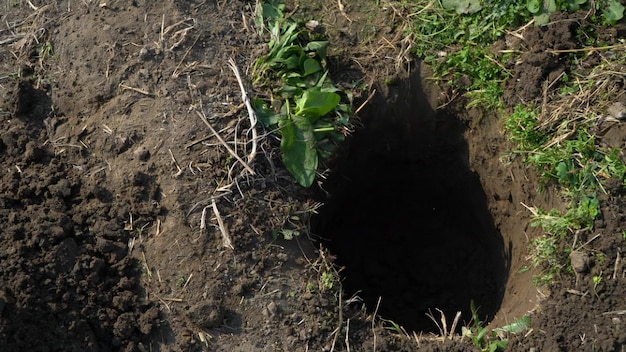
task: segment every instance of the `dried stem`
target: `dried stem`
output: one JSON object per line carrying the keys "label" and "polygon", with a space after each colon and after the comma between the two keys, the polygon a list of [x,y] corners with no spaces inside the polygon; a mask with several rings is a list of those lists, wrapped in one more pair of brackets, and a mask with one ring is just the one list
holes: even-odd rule
{"label": "dried stem", "polygon": [[252,139],[252,148],[250,153],[248,156],[248,163],[251,163],[254,159],[256,155],[257,151],[258,138],[256,128],[257,121],[257,117],[255,112],[251,104],[250,99],[246,91],[238,68],[234,60],[231,57],[228,61],[229,66],[235,75],[239,84],[241,91],[242,95],[242,99],[247,109],[251,127]]}
{"label": "dried stem", "polygon": [[223,246],[227,248],[234,249],[227,229],[224,224],[223,219],[222,219],[216,204],[215,199],[212,199],[212,205],[214,213],[217,219],[219,228],[223,238]]}
{"label": "dried stem", "polygon": [[250,174],[255,175],[254,171],[244,160],[239,157],[211,125],[206,117],[202,111],[196,111],[198,115],[216,137],[219,141],[237,161],[241,163],[243,166]]}

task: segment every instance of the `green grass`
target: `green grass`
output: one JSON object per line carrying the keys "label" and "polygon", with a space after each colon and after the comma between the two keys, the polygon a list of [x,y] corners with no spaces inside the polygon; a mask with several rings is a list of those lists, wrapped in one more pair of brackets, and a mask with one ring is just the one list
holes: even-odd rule
{"label": "green grass", "polygon": [[[603,106],[617,93],[609,90],[608,76],[621,70],[614,64],[624,59],[607,51],[603,61],[591,72],[566,72],[559,79],[547,102],[540,97],[533,103],[508,108],[502,100],[504,84],[513,76],[507,69],[507,64],[519,58],[519,52],[493,50],[493,44],[503,39],[505,32],[514,33],[521,26],[534,21],[535,25],[546,25],[553,14],[562,11],[589,11],[589,22],[574,33],[581,45],[607,46],[615,43],[599,43],[597,33],[600,26],[612,25],[623,17],[623,6],[616,0],[603,0],[592,2],[585,0],[532,0],[516,1],[494,0],[452,0],[430,1],[400,1],[398,5],[411,14],[407,34],[413,37],[413,52],[433,68],[435,79],[451,85],[457,94],[465,97],[469,108],[476,107],[503,115],[505,133],[516,146],[502,158],[509,162],[519,157],[524,164],[537,170],[541,176],[540,192],[549,187],[556,188],[563,196],[568,208],[562,211],[555,209],[547,210],[529,206],[535,217],[531,225],[543,228],[545,235],[529,242],[533,266],[541,269],[541,274],[534,280],[538,283],[550,283],[567,267],[569,235],[576,231],[590,231],[600,216],[599,195],[606,192],[604,185],[608,179],[619,180],[623,185],[626,167],[621,159],[621,150],[599,146],[594,130]],[[563,55],[574,70],[587,53],[583,51]]]}
{"label": "green grass", "polygon": [[469,325],[462,327],[462,337],[470,339],[474,345],[482,352],[491,352],[504,351],[508,345],[508,336],[522,333],[526,331],[530,328],[530,316],[526,315],[510,324],[499,328],[491,328],[481,320],[478,314],[478,309],[471,300],[470,307],[472,315],[472,319]]}
{"label": "green grass", "polygon": [[530,16],[523,2],[500,1],[496,0],[486,1],[480,3],[472,1],[447,1],[439,2],[423,1],[402,3],[414,14],[408,31],[414,38],[414,52],[433,68],[435,77],[440,80],[445,80],[469,98],[471,107],[481,107],[487,109],[500,109],[504,107],[500,98],[503,94],[502,83],[511,76],[503,64],[510,58],[510,53],[493,53],[489,51],[491,45],[503,36],[506,30],[515,28],[528,20]]}
{"label": "green grass", "polygon": [[555,209],[547,210],[534,207],[529,207],[535,217],[530,225],[541,227],[547,234],[530,241],[531,254],[533,265],[543,271],[534,279],[537,284],[550,284],[562,271],[566,266],[568,256],[566,243],[570,235],[578,230],[592,230],[595,222],[601,215],[598,194],[606,192],[603,185],[608,180],[613,179],[625,184],[626,166],[620,157],[620,150],[613,148],[603,148],[598,145],[596,139],[589,131],[597,120],[597,116],[579,120],[579,124],[570,124],[567,132],[546,130],[539,122],[538,110],[532,107],[518,105],[512,114],[506,118],[505,125],[509,138],[517,146],[508,157],[521,157],[523,162],[534,167],[539,171],[542,181],[539,191],[551,184],[560,190],[568,205],[566,212]]}

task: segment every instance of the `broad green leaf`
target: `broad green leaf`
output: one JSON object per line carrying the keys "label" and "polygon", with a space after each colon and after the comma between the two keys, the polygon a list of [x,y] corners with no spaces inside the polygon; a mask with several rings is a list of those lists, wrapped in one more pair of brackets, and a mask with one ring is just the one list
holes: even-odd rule
{"label": "broad green leaf", "polygon": [[603,14],[605,21],[610,24],[613,25],[623,18],[624,12],[624,6],[617,0],[610,0],[608,6],[604,9]]}
{"label": "broad green leaf", "polygon": [[276,92],[284,99],[289,99],[293,98],[302,94],[302,88],[295,86],[290,85],[286,85],[282,87]]}
{"label": "broad green leaf", "polygon": [[304,76],[307,76],[314,73],[318,72],[322,70],[321,65],[315,59],[307,58],[304,62],[303,66],[304,72]]}
{"label": "broad green leaf", "polygon": [[279,120],[280,115],[276,113],[270,108],[266,102],[261,99],[256,98],[252,100],[253,106],[259,122],[266,127],[272,126],[277,124]]}
{"label": "broad green leaf", "polygon": [[[537,14],[534,16],[535,24],[536,26],[540,26],[544,25],[548,23],[550,19],[550,15],[556,11],[557,7],[556,0],[539,0],[538,10],[533,13]],[[529,12],[531,9],[529,6]],[[529,0],[532,1],[534,0]]]}
{"label": "broad green leaf", "polygon": [[319,59],[324,60],[326,59],[327,51],[327,50],[329,43],[328,41],[311,41],[305,46],[304,50],[308,52],[314,52],[318,55]]}
{"label": "broad green leaf", "polygon": [[545,11],[546,11],[551,14],[557,11],[557,7],[556,0],[544,0],[544,5]]}
{"label": "broad green leaf", "polygon": [[[262,17],[264,20],[274,20],[278,19],[282,17],[282,9],[272,3],[263,2],[262,5],[261,9]],[[281,6],[284,8],[284,5]]]}
{"label": "broad green leaf", "polygon": [[527,4],[527,8],[532,14],[536,14],[537,13],[542,9],[543,1],[541,0],[528,0]]}
{"label": "broad green leaf", "polygon": [[556,170],[557,176],[561,182],[567,182],[568,179],[569,181],[569,170],[566,163],[564,162],[558,162],[560,163],[556,166]]}
{"label": "broad green leaf", "polygon": [[531,320],[529,315],[526,315],[511,324],[505,326],[501,328],[497,328],[493,331],[500,332],[505,332],[515,334],[521,333],[530,328],[530,326]]}
{"label": "broad green leaf", "polygon": [[341,98],[338,94],[330,92],[324,92],[318,87],[314,87],[307,90],[303,93],[302,97],[297,100],[295,114],[301,116],[307,116],[313,122],[319,118],[327,114],[339,104]]}
{"label": "broad green leaf", "polygon": [[550,15],[549,13],[543,13],[534,17],[535,23],[536,26],[540,26],[545,25],[549,23]]}
{"label": "broad green leaf", "polygon": [[281,150],[284,164],[287,169],[294,177],[299,184],[305,187],[310,187],[314,181],[318,164],[318,157],[315,145],[315,139],[313,129],[308,119],[297,116],[293,116],[293,120],[289,119],[283,119],[278,122],[281,129]]}
{"label": "broad green leaf", "polygon": [[459,14],[472,14],[477,12],[482,9],[482,5],[480,4],[480,0],[442,0],[442,4],[445,8],[449,9],[453,9]]}

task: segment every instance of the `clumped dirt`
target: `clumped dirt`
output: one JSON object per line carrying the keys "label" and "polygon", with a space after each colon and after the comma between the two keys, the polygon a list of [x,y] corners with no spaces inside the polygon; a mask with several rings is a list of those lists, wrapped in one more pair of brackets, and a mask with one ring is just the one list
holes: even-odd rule
{"label": "clumped dirt", "polygon": [[[359,1],[340,10],[336,2],[291,3],[298,17],[320,19],[331,39],[330,66],[336,83],[347,86],[361,83],[369,87],[355,97],[358,105],[376,91],[359,115],[359,127],[330,168],[325,181],[308,191],[297,186],[281,164],[276,141],[271,135],[261,139],[252,164],[255,174],[248,173],[201,120],[201,114],[239,156],[246,159],[252,149],[250,125],[237,82],[226,61],[233,57],[244,74],[265,47],[254,27],[252,1],[123,2],[30,1],[36,10],[26,2],[5,2],[0,20],[0,165],[0,351],[42,350],[99,351],[376,351],[448,351],[472,349],[468,339],[441,340],[428,334],[439,330],[424,314],[442,308],[449,323],[457,311],[463,312],[459,324],[470,323],[469,301],[479,304],[481,317],[499,327],[532,311],[532,333],[511,338],[512,349],[621,351],[626,343],[624,324],[624,267],[618,259],[622,257],[623,189],[619,186],[603,197],[603,216],[593,233],[579,233],[582,250],[590,259],[589,271],[563,276],[549,292],[538,292],[531,282],[533,273],[520,270],[528,264],[526,242],[539,231],[528,226],[530,215],[520,202],[549,208],[563,206],[556,192],[537,193],[537,176],[518,162],[505,166],[499,159],[509,148],[498,118],[465,108],[465,101],[446,101],[436,88],[422,83],[429,71],[407,55],[395,11]],[[556,22],[545,29],[526,28],[524,40],[504,44],[525,53],[521,63],[510,65],[515,78],[505,93],[509,104],[541,99],[545,83],[567,70],[559,56],[545,50],[578,48],[575,21]],[[623,148],[626,135],[619,122],[604,130],[607,144]],[[300,231],[294,241],[274,237],[275,230]],[[402,324],[409,336],[391,331],[389,320]],[[602,283],[594,288],[592,276],[603,276]]]}

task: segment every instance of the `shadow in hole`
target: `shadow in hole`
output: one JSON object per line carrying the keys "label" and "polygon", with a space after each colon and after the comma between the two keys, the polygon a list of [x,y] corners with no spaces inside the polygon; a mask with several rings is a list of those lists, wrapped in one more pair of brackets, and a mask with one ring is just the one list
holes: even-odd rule
{"label": "shadow in hole", "polygon": [[505,248],[500,234],[493,223],[479,178],[469,167],[467,142],[464,137],[466,127],[462,121],[444,111],[433,111],[423,91],[419,73],[415,73],[390,90],[386,97],[378,96],[369,105],[369,110],[361,114],[364,128],[356,131],[325,185],[328,196],[320,213],[313,221],[313,229],[316,234],[328,240],[326,244],[338,258],[338,264],[344,266],[344,288],[348,296],[357,291],[371,312],[376,306],[378,298],[382,297],[379,315],[400,324],[408,330],[437,332],[437,326],[425,315],[430,309],[438,318],[437,307],[446,314],[449,327],[457,310],[462,312],[462,323],[471,320],[470,303],[475,302],[482,320],[491,321],[501,305],[510,265],[510,248]]}

